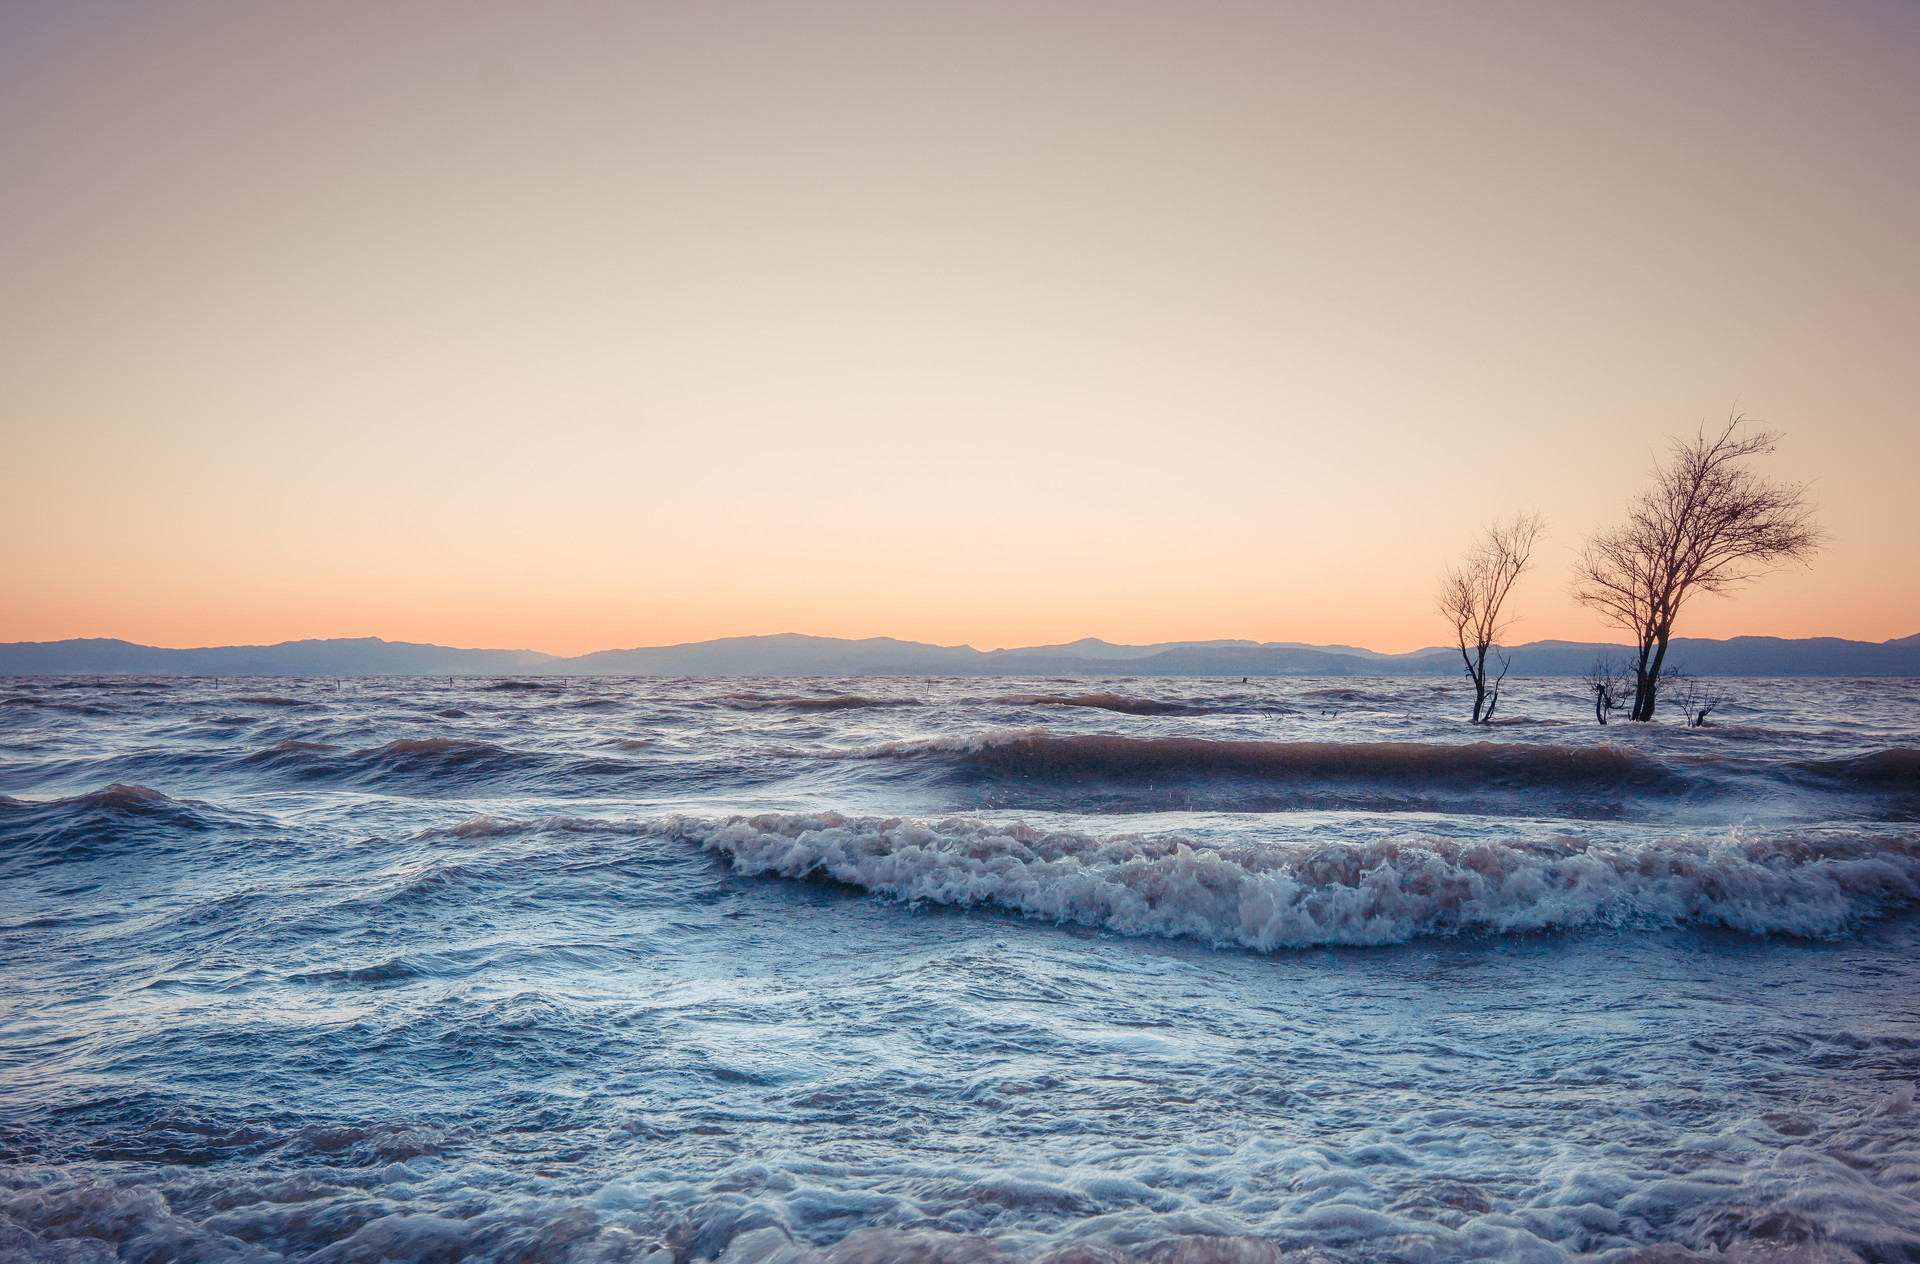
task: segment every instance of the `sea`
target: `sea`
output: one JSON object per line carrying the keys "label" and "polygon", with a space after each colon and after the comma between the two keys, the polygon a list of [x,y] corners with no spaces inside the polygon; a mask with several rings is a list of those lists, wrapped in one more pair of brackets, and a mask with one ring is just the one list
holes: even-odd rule
{"label": "sea", "polygon": [[1509,679],[1494,724],[1471,726],[1464,683],[1426,678],[13,678],[0,680],[0,1261],[521,1261],[767,1264],[1274,1264],[1279,1261],[1881,1262],[1920,1261],[1920,680],[1723,679],[1708,725],[1599,723],[1578,680]]}

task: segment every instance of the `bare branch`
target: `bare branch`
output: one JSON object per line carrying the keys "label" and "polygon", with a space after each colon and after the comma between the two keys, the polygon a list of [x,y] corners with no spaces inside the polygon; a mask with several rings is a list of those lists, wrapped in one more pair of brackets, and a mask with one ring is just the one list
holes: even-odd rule
{"label": "bare branch", "polygon": [[1585,684],[1593,696],[1596,721],[1603,726],[1609,723],[1611,715],[1630,695],[1634,682],[1634,673],[1631,665],[1617,664],[1611,655],[1602,655],[1586,673]]}
{"label": "bare branch", "polygon": [[[1498,696],[1498,679],[1489,681],[1487,655],[1512,623],[1503,613],[1506,600],[1516,580],[1530,568],[1532,550],[1546,527],[1539,513],[1517,513],[1511,521],[1491,524],[1460,566],[1446,571],[1436,602],[1437,611],[1453,630],[1455,643],[1462,656],[1464,670],[1476,687],[1472,721],[1481,724],[1490,719]],[[1494,704],[1487,703],[1489,687],[1493,690]]]}
{"label": "bare branch", "polygon": [[1769,429],[1738,435],[1745,418],[1733,415],[1716,434],[1701,428],[1692,441],[1673,440],[1668,461],[1655,464],[1653,485],[1630,501],[1625,522],[1590,539],[1575,563],[1573,598],[1635,637],[1639,655],[1634,720],[1652,718],[1664,654],[1680,610],[1696,593],[1721,593],[1789,564],[1805,564],[1824,542],[1805,484],[1767,480],[1745,467],[1746,460],[1773,452],[1779,436]]}
{"label": "bare branch", "polygon": [[1709,715],[1725,702],[1725,693],[1701,678],[1669,667],[1663,674],[1662,685],[1680,706],[1685,726],[1691,728],[1710,727]]}

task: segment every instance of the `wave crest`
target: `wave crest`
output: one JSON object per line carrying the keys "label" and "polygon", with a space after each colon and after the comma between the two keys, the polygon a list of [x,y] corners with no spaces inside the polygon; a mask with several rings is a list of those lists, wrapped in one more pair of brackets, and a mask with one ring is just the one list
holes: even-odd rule
{"label": "wave crest", "polygon": [[1851,758],[1809,762],[1800,766],[1818,775],[1840,781],[1888,789],[1920,791],[1920,749],[1906,748],[1892,748]]}
{"label": "wave crest", "polygon": [[801,878],[818,874],[894,898],[959,906],[997,905],[1032,916],[1138,935],[1182,936],[1261,950],[1333,944],[1378,945],[1472,930],[1497,933],[1612,925],[1715,924],[1753,935],[1836,936],[1889,909],[1920,901],[1920,840],[1823,835],[1680,837],[1635,844],[1600,844],[1572,835],[1525,843],[1428,839],[1315,846],[1256,844],[1214,846],[1177,838],[1044,832],[1020,823],[852,818],[829,814],[767,815],[716,822],[679,818],[667,830],[728,858],[739,872]]}
{"label": "wave crest", "polygon": [[171,811],[169,804],[184,808],[192,802],[176,800],[162,792],[139,784],[111,783],[101,789],[84,794],[47,800],[22,800],[0,795],[0,806],[10,812],[29,813],[66,813],[75,814],[88,811],[139,814]]}
{"label": "wave crest", "polygon": [[90,793],[49,800],[22,800],[0,795],[0,873],[14,860],[31,865],[104,858],[144,849],[159,855],[181,844],[180,833],[200,833],[217,828],[227,817],[199,800],[177,799],[144,785],[113,783]]}
{"label": "wave crest", "polygon": [[1462,745],[1385,742],[1375,743],[1222,741],[1197,738],[1132,738],[1103,735],[1061,737],[1024,735],[985,739],[963,750],[975,771],[1049,779],[1123,779],[1175,775],[1239,775],[1274,780],[1325,779],[1485,785],[1561,786],[1585,788],[1679,784],[1681,779],[1635,749],[1614,745],[1561,745],[1482,742]]}

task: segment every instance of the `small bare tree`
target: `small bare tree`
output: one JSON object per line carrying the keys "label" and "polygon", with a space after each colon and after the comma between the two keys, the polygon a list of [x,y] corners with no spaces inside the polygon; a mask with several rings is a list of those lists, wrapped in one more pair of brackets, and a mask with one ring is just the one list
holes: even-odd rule
{"label": "small bare tree", "polygon": [[[1537,514],[1517,513],[1509,523],[1493,522],[1459,567],[1449,569],[1443,578],[1436,609],[1452,625],[1465,670],[1475,688],[1472,723],[1490,723],[1497,705],[1500,687],[1510,662],[1494,648],[1511,621],[1502,620],[1502,608],[1514,582],[1530,567],[1532,548],[1544,530],[1544,520]],[[1498,670],[1495,674],[1488,659],[1491,653]]]}
{"label": "small bare tree", "polygon": [[1631,667],[1616,663],[1611,655],[1602,655],[1586,673],[1585,682],[1593,697],[1596,721],[1603,726],[1609,723],[1611,714],[1629,696],[1633,682]]}
{"label": "small bare tree", "polygon": [[1724,702],[1724,694],[1698,677],[1673,669],[1666,669],[1663,678],[1663,690],[1678,703],[1682,711],[1686,728],[1709,727],[1708,716]]}
{"label": "small bare tree", "polygon": [[1689,598],[1699,592],[1720,593],[1786,564],[1805,563],[1823,542],[1804,484],[1770,481],[1750,471],[1744,461],[1773,451],[1779,434],[1770,430],[1735,437],[1745,418],[1733,416],[1713,440],[1703,428],[1691,442],[1674,439],[1669,463],[1656,463],[1653,487],[1631,501],[1625,523],[1591,537],[1576,564],[1573,597],[1634,637],[1637,653],[1632,721],[1650,721],[1654,716],[1663,662],[1677,617]]}

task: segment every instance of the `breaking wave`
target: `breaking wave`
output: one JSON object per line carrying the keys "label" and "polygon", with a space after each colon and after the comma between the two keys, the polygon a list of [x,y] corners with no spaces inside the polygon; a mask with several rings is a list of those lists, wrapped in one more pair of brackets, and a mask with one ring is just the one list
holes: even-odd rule
{"label": "breaking wave", "polygon": [[1920,838],[1824,834],[1676,836],[1638,843],[1596,843],[1572,834],[1526,843],[1419,838],[1366,843],[1205,845],[1184,839],[1042,831],[1021,823],[852,817],[821,815],[764,815],[717,822],[677,817],[667,831],[726,857],[741,873],[828,878],[901,900],[960,906],[993,905],[1036,917],[1134,935],[1181,936],[1264,951],[1316,945],[1379,945],[1464,932],[1497,933],[1628,925],[1716,924],[1748,934],[1832,938],[1892,909],[1920,901]]}

